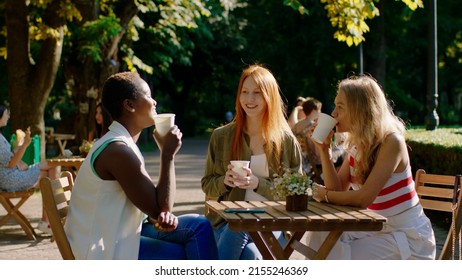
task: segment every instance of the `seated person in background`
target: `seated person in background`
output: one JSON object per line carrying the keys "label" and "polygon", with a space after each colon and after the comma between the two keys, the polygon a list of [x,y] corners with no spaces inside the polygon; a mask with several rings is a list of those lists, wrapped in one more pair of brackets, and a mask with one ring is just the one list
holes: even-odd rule
{"label": "seated person in background", "polygon": [[[319,202],[324,201],[331,204],[355,206],[368,209],[386,217],[387,221],[381,231],[367,232],[344,232],[330,253],[327,259],[434,259],[436,254],[435,238],[431,223],[424,213],[415,189],[407,146],[405,140],[405,127],[403,122],[395,116],[379,84],[370,76],[363,75],[350,77],[339,83],[335,103],[335,108],[331,115],[337,120],[336,131],[348,134],[345,144],[347,155],[338,172],[332,163],[330,153],[333,131],[322,144],[315,143],[321,158],[325,187],[319,187],[313,190],[313,198]],[[327,232],[307,232],[307,245],[317,251]]]}
{"label": "seated person in background", "polygon": [[303,160],[303,168],[306,174],[308,174],[314,181],[318,183],[322,183],[321,172],[321,163],[320,159],[310,135],[310,129],[315,120],[317,119],[322,107],[322,103],[318,100],[314,98],[308,97],[302,106],[305,116],[306,117],[295,124],[292,130],[298,141],[300,145],[302,150]]}
{"label": "seated person in background", "polygon": [[307,99],[303,97],[299,97],[298,96],[296,105],[289,116],[288,121],[289,126],[292,130],[293,127],[296,123],[304,118],[305,118],[305,114],[304,114],[302,106],[303,104],[306,100]]}
{"label": "seated person in background", "polygon": [[136,72],[125,72],[112,75],[105,82],[102,92],[102,104],[114,120],[105,135],[94,143],[79,171],[74,186],[65,228],[75,259],[218,259],[218,253],[211,225],[203,215],[191,214],[176,216],[172,213],[176,188],[174,158],[181,146],[182,134],[176,125],[164,136],[160,136],[155,129],[152,135],[160,150],[160,172],[157,187],[152,181],[145,167],[144,159],[136,143],[143,129],[153,126],[157,103],[151,96],[151,91],[148,85]]}
{"label": "seated person in background", "polygon": [[102,103],[98,103],[96,106],[95,113],[95,130],[93,130],[89,132],[88,141],[93,142],[91,141],[96,140],[102,137],[108,130],[108,128],[112,121],[110,116],[104,108],[103,109]]}
{"label": "seated person in background", "polygon": [[[205,174],[201,181],[202,189],[207,196],[218,197],[220,201],[265,200],[274,200],[272,189],[274,174],[281,174],[286,168],[294,172],[302,173],[300,148],[285,119],[283,103],[279,91],[277,81],[269,70],[259,65],[251,65],[242,72],[238,87],[236,101],[236,115],[232,122],[214,130],[209,143]],[[207,215],[214,227],[220,259],[227,260],[251,260],[262,259],[262,256],[255,245],[248,232],[236,232],[231,230],[224,219],[212,212]],[[246,176],[242,176],[232,170],[231,160],[250,160],[250,168],[245,168]],[[276,232],[275,236],[283,242],[283,236],[281,232]]]}
{"label": "seated person in background", "polygon": [[[0,104],[0,191],[7,192],[13,192],[24,191],[36,187],[40,178],[47,177],[54,179],[58,178],[60,171],[59,167],[49,167],[46,160],[29,166],[24,161],[23,163],[22,158],[27,148],[31,142],[31,135],[30,128],[27,128],[25,132],[19,129],[16,142],[17,145],[12,152],[10,144],[1,132],[1,128],[6,126],[9,119],[9,110],[4,106]],[[46,218],[45,211],[42,211],[42,217],[40,223],[39,221],[38,229],[44,233],[51,234],[51,228]]]}

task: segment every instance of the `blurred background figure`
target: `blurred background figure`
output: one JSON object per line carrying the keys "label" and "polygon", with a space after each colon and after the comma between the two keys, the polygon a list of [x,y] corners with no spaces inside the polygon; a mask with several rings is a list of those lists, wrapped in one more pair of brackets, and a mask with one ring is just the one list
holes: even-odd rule
{"label": "blurred background figure", "polygon": [[110,116],[103,107],[101,102],[96,105],[95,114],[95,129],[89,132],[88,141],[92,142],[93,140],[101,138],[108,130],[108,128],[111,124],[112,120]]}
{"label": "blurred background figure", "polygon": [[306,98],[299,96],[297,99],[296,105],[289,116],[288,121],[289,127],[292,129],[295,124],[302,119],[305,118],[305,114],[303,111],[302,105],[306,100]]}
{"label": "blurred background figure", "polygon": [[232,112],[231,111],[227,111],[225,114],[225,121],[226,123],[230,123],[233,119],[233,117],[234,117]]}
{"label": "blurred background figure", "polygon": [[314,98],[308,97],[305,101],[302,106],[302,110],[304,113],[305,117],[297,122],[293,127],[292,130],[298,141],[300,145],[302,150],[303,160],[303,168],[306,174],[310,176],[312,180],[318,183],[322,183],[321,171],[322,171],[320,159],[310,135],[310,128],[314,122],[318,117],[322,107],[322,103],[318,100]]}
{"label": "blurred background figure", "polygon": [[[47,177],[54,179],[58,178],[60,171],[60,167],[52,167],[48,166],[47,161],[43,160],[39,163],[29,165],[21,160],[27,148],[31,143],[31,132],[29,127],[24,131],[18,129],[16,133],[17,137],[12,150],[10,142],[6,139],[2,133],[2,128],[6,126],[10,117],[9,111],[4,105],[0,105],[0,191],[11,192],[24,191],[36,187],[37,184],[40,178]],[[42,218],[38,225],[38,229],[44,233],[51,234],[51,228],[48,222],[44,211],[42,211]]]}

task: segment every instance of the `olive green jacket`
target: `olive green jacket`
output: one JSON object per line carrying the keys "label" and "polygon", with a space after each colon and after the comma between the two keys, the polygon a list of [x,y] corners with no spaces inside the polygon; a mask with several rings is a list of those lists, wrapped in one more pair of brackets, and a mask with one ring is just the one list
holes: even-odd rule
{"label": "olive green jacket", "polygon": [[[235,128],[234,122],[213,130],[209,144],[205,172],[205,174],[201,181],[202,189],[207,196],[218,197],[218,201],[241,201],[245,199],[245,190],[243,189],[229,187],[224,184],[224,180],[228,165],[230,164],[232,147]],[[259,177],[259,184],[256,192],[270,200],[274,200],[272,190],[274,174],[280,174],[285,169],[289,169],[295,172],[302,173],[302,159],[300,147],[296,139],[291,133],[287,133],[284,139],[284,146],[280,160],[282,166],[276,166],[275,157],[268,156],[269,178],[265,178]],[[240,160],[251,160],[251,152],[249,144],[251,138],[246,134],[244,134],[243,150],[240,156]],[[209,213],[207,216],[215,228],[219,227],[225,220],[213,213]]]}

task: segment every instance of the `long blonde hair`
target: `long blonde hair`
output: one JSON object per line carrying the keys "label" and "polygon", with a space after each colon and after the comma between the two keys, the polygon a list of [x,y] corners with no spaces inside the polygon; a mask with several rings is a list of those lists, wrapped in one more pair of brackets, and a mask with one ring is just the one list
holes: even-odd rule
{"label": "long blonde hair", "polygon": [[382,89],[375,79],[366,75],[360,76],[353,76],[341,81],[338,86],[338,93],[343,92],[345,96],[347,110],[349,113],[351,127],[347,142],[349,147],[356,146],[358,149],[357,161],[354,168],[354,176],[359,183],[364,183],[375,163],[380,146],[389,134],[396,133],[404,135],[405,131],[405,126],[401,119],[396,116],[388,102]]}
{"label": "long blonde hair", "polygon": [[276,156],[276,161],[279,166],[280,158],[283,148],[284,137],[286,133],[292,134],[291,130],[287,123],[285,107],[280,94],[278,83],[270,71],[265,67],[258,65],[251,65],[242,71],[237,92],[236,102],[235,106],[236,114],[234,121],[235,125],[235,132],[231,154],[231,158],[239,158],[240,153],[243,145],[243,134],[246,121],[246,114],[240,103],[240,97],[244,80],[249,77],[252,77],[260,88],[262,94],[267,106],[262,119],[262,123],[263,137],[266,144],[265,149],[265,154],[269,157]]}

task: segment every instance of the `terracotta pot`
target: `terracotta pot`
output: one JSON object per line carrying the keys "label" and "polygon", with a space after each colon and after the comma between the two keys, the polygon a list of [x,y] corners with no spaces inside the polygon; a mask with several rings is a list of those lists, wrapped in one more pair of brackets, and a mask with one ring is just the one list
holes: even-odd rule
{"label": "terracotta pot", "polygon": [[308,199],[309,199],[308,195],[292,195],[286,197],[286,210],[289,211],[300,211],[307,210],[308,206]]}

